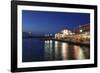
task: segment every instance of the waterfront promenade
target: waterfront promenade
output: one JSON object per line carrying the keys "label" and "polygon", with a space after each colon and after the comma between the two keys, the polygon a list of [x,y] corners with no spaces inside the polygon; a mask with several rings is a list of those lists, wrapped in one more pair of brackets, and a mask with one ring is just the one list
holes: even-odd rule
{"label": "waterfront promenade", "polygon": [[34,38],[38,38],[44,41],[49,40],[62,42],[66,42],[72,44],[80,45],[84,45],[90,47],[90,41],[85,41],[72,39],[64,39],[66,38],[59,39],[55,38],[51,36],[51,37],[38,36],[29,36],[27,37],[23,37],[26,38],[32,38],[30,39]]}
{"label": "waterfront promenade", "polygon": [[75,40],[71,39],[73,40],[69,39],[71,40],[66,39],[62,39],[50,38],[42,38],[42,40],[50,40],[54,41],[65,42],[73,44],[80,45],[90,46],[90,41],[83,41]]}

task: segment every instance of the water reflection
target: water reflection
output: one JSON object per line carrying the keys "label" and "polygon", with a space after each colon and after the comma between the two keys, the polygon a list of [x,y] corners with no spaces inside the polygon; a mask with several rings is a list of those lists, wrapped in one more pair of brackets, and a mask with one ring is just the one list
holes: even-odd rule
{"label": "water reflection", "polygon": [[45,41],[45,47],[44,45],[45,51],[45,60],[76,60],[89,59],[90,57],[90,51],[89,47],[84,46],[80,46],[72,44],[61,42],[49,40]]}
{"label": "water reflection", "polygon": [[68,44],[66,43],[62,43],[61,47],[62,45],[62,51],[61,49],[62,55],[62,59],[64,60],[68,59]]}
{"label": "water reflection", "polygon": [[45,41],[45,50],[44,57],[45,55],[45,60],[53,60],[53,50],[52,41],[51,40],[49,41]]}
{"label": "water reflection", "polygon": [[37,38],[34,38],[30,39],[23,39],[23,46],[22,57],[22,61],[24,62],[43,61],[52,61],[56,60],[54,61],[59,60],[76,60],[89,59],[90,57],[90,48],[83,45],[82,46],[68,43],[66,42],[60,42],[56,41],[48,40],[45,41]]}
{"label": "water reflection", "polygon": [[76,46],[75,44],[74,49],[74,51],[75,55],[74,53],[75,59],[85,59],[85,56],[81,47],[80,46]]}

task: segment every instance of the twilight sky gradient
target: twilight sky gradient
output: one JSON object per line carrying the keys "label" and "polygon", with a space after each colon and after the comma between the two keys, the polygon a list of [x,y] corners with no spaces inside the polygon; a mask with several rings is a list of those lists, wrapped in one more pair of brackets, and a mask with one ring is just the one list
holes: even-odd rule
{"label": "twilight sky gradient", "polygon": [[86,13],[75,13],[61,12],[54,12],[40,11],[35,11],[23,10],[22,13],[22,31],[24,32],[28,32],[30,31],[36,34],[36,33],[43,34],[50,33],[55,34],[56,32],[60,32],[62,30],[67,27],[68,28],[71,30],[72,30],[79,26],[79,25],[83,25],[89,23],[90,23],[90,14]]}

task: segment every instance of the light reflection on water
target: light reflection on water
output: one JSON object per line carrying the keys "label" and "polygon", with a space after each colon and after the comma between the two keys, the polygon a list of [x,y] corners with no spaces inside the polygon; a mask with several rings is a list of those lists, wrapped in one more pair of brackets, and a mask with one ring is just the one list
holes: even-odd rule
{"label": "light reflection on water", "polygon": [[90,48],[83,45],[83,46],[72,44],[65,42],[61,42],[49,40],[45,41],[40,39],[33,38],[31,39],[23,39],[23,48],[22,55],[23,53],[22,57],[22,61],[24,62],[28,62],[43,61],[52,61],[56,60],[54,61],[59,60],[76,60],[89,59],[90,57]]}
{"label": "light reflection on water", "polygon": [[61,50],[62,54],[62,59],[66,60],[67,58],[68,60],[68,53],[67,55],[68,48],[68,44],[66,43],[62,43],[61,47],[62,45],[62,52]]}
{"label": "light reflection on water", "polygon": [[54,41],[50,40],[46,40],[48,41],[45,41],[45,47],[44,45],[45,51],[45,59],[48,60],[78,60],[85,59],[89,59],[90,55],[90,51],[89,53],[90,50],[89,47],[84,46],[80,46],[67,43],[63,42]]}

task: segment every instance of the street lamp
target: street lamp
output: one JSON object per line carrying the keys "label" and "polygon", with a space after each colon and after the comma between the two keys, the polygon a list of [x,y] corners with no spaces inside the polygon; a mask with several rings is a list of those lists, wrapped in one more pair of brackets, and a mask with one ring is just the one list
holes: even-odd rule
{"label": "street lamp", "polygon": [[83,32],[82,28],[81,30],[80,28],[80,32]]}

